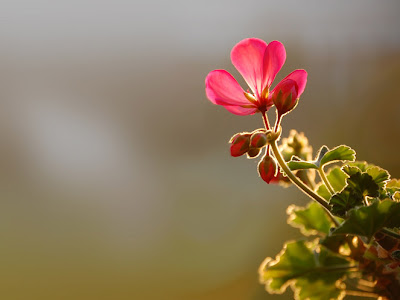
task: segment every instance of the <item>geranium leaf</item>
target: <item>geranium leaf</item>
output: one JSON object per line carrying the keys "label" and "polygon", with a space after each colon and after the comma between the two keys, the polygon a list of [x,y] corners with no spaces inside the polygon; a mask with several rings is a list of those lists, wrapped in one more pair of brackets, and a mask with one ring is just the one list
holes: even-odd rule
{"label": "geranium leaf", "polygon": [[355,207],[363,204],[363,197],[356,193],[351,189],[351,188],[347,187],[342,191],[332,196],[332,197],[329,202],[332,207],[332,212],[334,215],[341,216],[341,217],[345,216],[346,212]]}
{"label": "geranium leaf", "polygon": [[350,176],[346,181],[349,189],[351,188],[352,191],[362,197],[362,198],[366,196],[373,197],[378,197],[379,195],[379,187],[378,185],[369,174],[365,173],[355,173]]}
{"label": "geranium leaf", "polygon": [[332,279],[332,281],[327,281],[316,277],[312,279],[306,278],[307,279],[299,278],[295,284],[295,299],[304,300],[310,300],[333,299],[337,299],[335,300],[343,299],[345,292],[337,287],[335,278]]}
{"label": "geranium leaf", "polygon": [[370,166],[366,171],[366,173],[370,175],[374,181],[380,188],[384,187],[387,182],[390,178],[390,177],[389,173],[385,170],[379,167],[375,166]]}
{"label": "geranium leaf", "polygon": [[308,243],[304,241],[297,241],[287,243],[281,253],[273,260],[269,258],[264,261],[260,268],[260,273],[261,281],[266,285],[267,289],[270,293],[283,293],[290,284],[296,295],[296,299],[310,299],[314,300],[321,299],[329,299],[337,297],[342,293],[337,287],[336,282],[342,278],[346,273],[345,268],[350,266],[349,262],[345,259],[336,255],[322,246],[315,247],[315,243]]}
{"label": "geranium leaf", "polygon": [[339,161],[353,161],[355,160],[356,152],[351,148],[347,146],[343,145],[336,147],[335,148],[328,151],[324,154],[320,161],[320,166],[323,166],[327,164]]}
{"label": "geranium leaf", "polygon": [[300,207],[293,205],[289,206],[287,212],[289,215],[288,224],[296,228],[299,228],[304,235],[314,235],[319,234],[328,235],[332,224],[325,211],[322,206],[315,202],[310,202],[306,208]]}
{"label": "geranium leaf", "polygon": [[341,168],[345,174],[346,173],[349,176],[353,175],[357,173],[362,173],[362,170],[356,166],[352,166],[352,165],[347,164],[345,165]]}
{"label": "geranium leaf", "polygon": [[388,181],[386,185],[386,190],[392,194],[393,194],[397,191],[400,191],[400,180],[396,179],[391,179],[393,180]]}
{"label": "geranium leaf", "polygon": [[333,234],[351,234],[364,236],[370,239],[373,235],[384,227],[394,228],[395,227],[400,227],[400,203],[388,199],[381,201],[375,201],[372,205],[365,207],[359,207],[351,210],[348,217],[337,229],[333,231]]}
{"label": "geranium leaf", "polygon": [[362,171],[363,172],[365,172],[366,171],[368,167],[372,167],[375,166],[375,165],[367,163],[366,161],[357,161],[353,162],[350,162],[346,164],[351,167],[356,167]]}

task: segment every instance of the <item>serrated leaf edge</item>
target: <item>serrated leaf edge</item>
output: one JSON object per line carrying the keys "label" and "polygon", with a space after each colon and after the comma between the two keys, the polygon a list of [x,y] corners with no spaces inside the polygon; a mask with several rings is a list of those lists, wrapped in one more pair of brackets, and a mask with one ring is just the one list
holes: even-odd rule
{"label": "serrated leaf edge", "polygon": [[337,146],[332,149],[331,149],[324,154],[321,158],[320,160],[321,162],[323,158],[326,154],[335,150],[341,147],[345,147],[349,150],[353,152],[352,155],[353,156],[352,160],[346,160],[348,159],[342,160],[335,160],[329,161],[319,166],[321,167],[325,166],[329,164],[342,161],[343,162],[347,161],[352,162],[354,162],[356,158],[356,151],[350,147],[346,145],[342,144],[342,145]]}
{"label": "serrated leaf edge", "polygon": [[[295,285],[297,278],[290,279],[284,284],[282,286],[279,290],[272,290],[270,287],[270,283],[273,279],[273,278],[266,280],[263,279],[263,275],[264,269],[268,266],[272,266],[280,262],[280,257],[285,253],[288,244],[301,241],[302,240],[289,240],[291,241],[286,241],[283,247],[280,252],[276,256],[276,260],[270,257],[266,257],[260,265],[258,270],[259,278],[259,282],[265,286],[265,290],[270,294],[283,294],[288,289],[289,285],[294,294],[294,300],[301,300],[300,295],[301,288],[296,287]],[[305,247],[310,248],[316,246],[318,242],[318,239],[311,241],[305,241]],[[342,290],[336,300],[341,300],[346,296],[345,290]],[[335,286],[340,289],[339,285],[341,280],[340,278],[335,282]]]}
{"label": "serrated leaf edge", "polygon": [[310,202],[306,207],[297,206],[293,204],[289,206],[288,207],[286,211],[288,215],[287,223],[294,228],[295,228],[299,229],[301,233],[305,236],[317,236],[321,237],[325,235],[321,234],[318,230],[312,229],[307,230],[303,225],[295,223],[293,221],[296,217],[293,212],[297,210],[306,209],[308,209],[311,204]]}

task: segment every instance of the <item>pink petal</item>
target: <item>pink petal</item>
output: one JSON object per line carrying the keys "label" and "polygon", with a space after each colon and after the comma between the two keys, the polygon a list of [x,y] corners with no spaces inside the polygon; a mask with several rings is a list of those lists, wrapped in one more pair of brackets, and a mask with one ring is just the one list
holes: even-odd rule
{"label": "pink petal", "polygon": [[264,54],[267,47],[267,43],[259,39],[253,38],[249,38],[241,41],[232,48],[231,55],[231,60],[233,64],[241,74],[258,99],[260,96],[264,87],[263,72],[263,68]]}
{"label": "pink petal", "polygon": [[208,98],[212,103],[220,105],[251,105],[252,103],[244,96],[244,92],[236,80],[227,71],[223,70],[214,70],[208,74],[205,81],[206,87],[206,94]]}
{"label": "pink petal", "polygon": [[294,80],[297,84],[298,89],[298,93],[297,97],[300,97],[304,90],[307,82],[307,73],[306,71],[302,69],[298,69],[289,74],[289,75],[282,80],[283,81],[287,79],[289,79]]}
{"label": "pink petal", "polygon": [[278,41],[273,41],[269,43],[267,48],[265,52],[264,61],[264,71],[263,75],[264,81],[266,86],[270,87],[276,75],[280,70],[285,62],[286,58],[286,52],[284,47],[282,43]]}
{"label": "pink petal", "polygon": [[235,106],[223,105],[225,109],[226,109],[230,112],[236,115],[240,115],[242,116],[247,115],[251,115],[257,112],[258,109],[256,107],[252,108],[246,108],[239,106]]}

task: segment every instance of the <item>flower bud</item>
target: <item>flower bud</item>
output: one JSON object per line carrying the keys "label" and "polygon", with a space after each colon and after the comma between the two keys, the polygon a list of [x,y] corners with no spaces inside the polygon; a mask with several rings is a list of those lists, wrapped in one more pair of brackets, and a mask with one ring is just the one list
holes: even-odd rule
{"label": "flower bud", "polygon": [[236,157],[238,157],[244,154],[249,150],[250,144],[250,134],[248,133],[237,133],[230,139],[231,147],[230,145],[230,150],[231,156]]}
{"label": "flower bud", "polygon": [[259,163],[258,166],[258,171],[260,176],[263,180],[269,184],[272,179],[276,176],[277,169],[277,165],[274,158],[266,154]]}
{"label": "flower bud", "polygon": [[281,116],[292,110],[297,105],[298,99],[298,87],[296,81],[289,79],[287,79],[280,82],[274,89],[274,91],[271,97],[273,102],[275,105],[279,116]]}
{"label": "flower bud", "polygon": [[261,150],[261,148],[255,148],[250,146],[250,147],[247,153],[247,157],[250,158],[255,158],[260,154]]}
{"label": "flower bud", "polygon": [[267,135],[263,132],[257,132],[253,134],[250,139],[250,145],[255,148],[261,148],[267,144]]}

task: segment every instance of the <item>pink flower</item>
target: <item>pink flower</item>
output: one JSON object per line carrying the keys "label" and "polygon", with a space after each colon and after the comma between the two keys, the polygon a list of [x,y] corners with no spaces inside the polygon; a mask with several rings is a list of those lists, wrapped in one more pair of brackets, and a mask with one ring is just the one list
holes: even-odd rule
{"label": "pink flower", "polygon": [[[249,38],[241,41],[232,48],[231,55],[231,60],[233,64],[243,77],[250,88],[252,92],[245,92],[231,74],[224,70],[215,70],[209,73],[205,80],[206,86],[206,94],[208,98],[212,103],[223,106],[232,113],[238,115],[250,115],[259,112],[265,113],[274,103],[271,97],[274,93],[275,89],[269,94],[269,90],[276,75],[282,67],[286,59],[286,52],[283,44],[278,41],[273,41],[268,44],[260,39],[253,38]],[[283,94],[287,94],[286,88],[297,91],[296,100],[304,91],[307,79],[307,74],[305,70],[295,70],[281,81],[289,80],[296,85],[294,86],[290,84],[278,84]]]}

